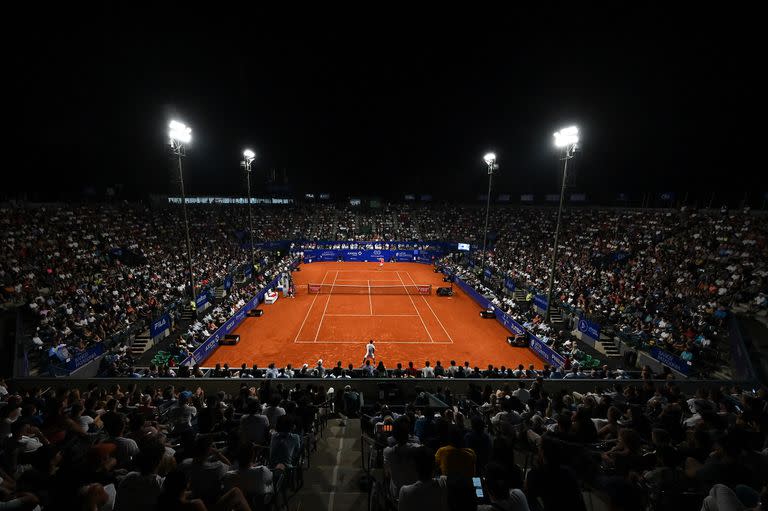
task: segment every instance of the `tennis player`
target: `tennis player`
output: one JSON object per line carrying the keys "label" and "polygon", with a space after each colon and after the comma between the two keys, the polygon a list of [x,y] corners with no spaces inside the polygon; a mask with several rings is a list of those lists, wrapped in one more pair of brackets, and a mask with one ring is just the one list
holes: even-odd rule
{"label": "tennis player", "polygon": [[363,360],[363,364],[364,366],[366,360],[369,359],[375,361],[375,347],[374,342],[372,339],[368,341],[370,342],[366,345],[366,353]]}
{"label": "tennis player", "polygon": [[379,258],[379,265],[378,270],[381,271],[384,265],[385,258]]}

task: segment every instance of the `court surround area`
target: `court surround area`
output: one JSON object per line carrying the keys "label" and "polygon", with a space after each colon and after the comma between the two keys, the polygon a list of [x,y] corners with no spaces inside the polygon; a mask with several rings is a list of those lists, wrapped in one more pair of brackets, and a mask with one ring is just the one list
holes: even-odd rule
{"label": "court surround area", "polygon": [[242,337],[239,345],[218,347],[205,364],[226,363],[233,366],[258,364],[261,368],[273,362],[279,366],[291,363],[296,369],[305,363],[314,366],[318,359],[323,359],[325,367],[331,367],[341,360],[345,367],[351,362],[358,368],[363,358],[365,344],[371,339],[375,340],[377,360],[383,360],[387,368],[394,368],[399,361],[405,366],[410,360],[420,369],[428,359],[434,364],[439,359],[445,367],[451,359],[485,368],[488,364],[514,366],[520,364],[542,366],[542,361],[526,348],[513,348],[506,343],[508,331],[496,321],[481,318],[479,305],[455,286],[453,297],[439,297],[435,292],[438,286],[448,286],[432,266],[418,263],[390,263],[323,262],[302,265],[293,275],[297,291],[295,298],[280,297],[275,304],[262,304],[264,316],[247,318],[234,333]]}

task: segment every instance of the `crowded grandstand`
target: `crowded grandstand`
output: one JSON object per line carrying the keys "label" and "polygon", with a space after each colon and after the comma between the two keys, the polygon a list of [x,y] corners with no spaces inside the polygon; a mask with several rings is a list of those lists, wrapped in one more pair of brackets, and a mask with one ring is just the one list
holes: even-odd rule
{"label": "crowded grandstand", "polygon": [[430,9],[427,17],[386,4],[370,15],[357,9],[301,20],[305,5],[273,19],[261,4],[195,6],[156,3],[145,13],[137,6],[106,3],[82,16],[68,3],[63,10],[88,24],[82,28],[47,4],[12,20],[20,34],[9,47],[9,161],[0,190],[0,511],[755,511],[768,509],[768,193],[740,118],[754,110],[747,98],[758,82],[746,73],[760,61],[761,17],[738,5],[738,31],[727,31],[729,5],[718,6],[712,25],[703,21],[708,9],[687,9],[678,21],[671,5],[599,6],[594,15],[585,4],[536,12],[517,5],[511,16],[494,6]]}

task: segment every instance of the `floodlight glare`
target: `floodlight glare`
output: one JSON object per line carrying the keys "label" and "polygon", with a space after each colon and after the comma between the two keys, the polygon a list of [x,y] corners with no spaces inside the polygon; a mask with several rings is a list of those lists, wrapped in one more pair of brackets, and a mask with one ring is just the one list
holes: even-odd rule
{"label": "floodlight glare", "polygon": [[496,160],[496,154],[492,152],[488,152],[483,158],[486,164],[489,165],[493,164]]}
{"label": "floodlight glare", "polygon": [[169,123],[169,137],[171,142],[175,141],[179,143],[189,143],[191,140],[191,129],[184,124],[174,120]]}
{"label": "floodlight glare", "polygon": [[252,150],[248,149],[245,149],[243,153],[244,157],[249,160],[253,160],[255,158],[255,154]]}
{"label": "floodlight glare", "polygon": [[554,133],[555,141],[555,145],[558,147],[562,147],[575,146],[579,141],[579,129],[575,126],[571,126]]}

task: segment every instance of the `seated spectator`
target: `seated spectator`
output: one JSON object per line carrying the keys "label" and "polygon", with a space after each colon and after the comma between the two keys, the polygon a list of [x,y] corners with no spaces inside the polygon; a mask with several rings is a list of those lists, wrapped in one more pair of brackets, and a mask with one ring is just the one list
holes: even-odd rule
{"label": "seated spectator", "polygon": [[[543,505],[542,511],[556,511],[566,509],[573,511],[586,511],[586,508],[576,474],[569,465],[564,444],[558,440],[550,439],[544,436],[539,449],[539,466],[532,469],[527,477],[525,493],[528,502],[532,503],[541,498]],[[551,491],[554,487],[558,491]]]}
{"label": "seated spectator", "polygon": [[223,477],[230,468],[231,463],[222,453],[213,447],[211,437],[200,436],[195,441],[191,456],[180,463],[179,468],[188,478],[193,497],[202,499],[207,505],[211,505],[217,501],[221,493]]}
{"label": "seated spectator", "polygon": [[517,474],[512,475],[504,466],[494,463],[490,463],[486,468],[484,474],[484,481],[491,505],[479,505],[476,511],[529,511],[529,507],[525,494],[521,489],[522,485],[522,479],[519,469]]}
{"label": "seated spectator", "polygon": [[389,478],[391,495],[398,498],[401,486],[415,483],[418,479],[416,468],[415,454],[419,444],[413,443],[410,434],[410,419],[406,416],[400,416],[394,422],[392,436],[396,444],[386,447],[383,452],[383,460],[385,476]]}
{"label": "seated spectator", "polygon": [[281,465],[290,468],[297,464],[301,454],[301,438],[296,434],[292,432],[293,426],[293,422],[289,416],[283,415],[278,418],[276,423],[275,430],[271,438],[269,456],[271,467],[276,468]]}
{"label": "seated spectator", "polygon": [[114,510],[119,511],[143,510],[152,509],[160,496],[164,478],[158,475],[160,464],[165,454],[165,446],[155,438],[144,443],[135,460],[137,471],[129,472],[120,482],[117,488]]}
{"label": "seated spectator", "polygon": [[459,478],[469,478],[474,476],[477,462],[475,453],[471,449],[463,447],[463,431],[459,428],[454,426],[450,428],[448,439],[448,444],[438,449],[435,455],[435,460],[438,466],[440,473],[445,476]]}
{"label": "seated spectator", "polygon": [[[243,444],[238,449],[238,466],[237,470],[232,470],[226,473],[223,481],[224,489],[229,490],[233,488],[239,488],[242,492],[249,500],[257,496],[262,497],[273,492],[273,487],[272,483],[273,479],[272,473],[267,466],[256,464],[256,451],[251,444]],[[281,469],[285,467],[280,466]]]}
{"label": "seated spectator", "polygon": [[444,482],[438,479],[433,479],[434,463],[435,458],[430,450],[425,447],[418,447],[413,454],[415,468],[418,478],[417,482],[401,487],[398,500],[398,511],[422,511],[426,509],[433,509],[439,511],[449,511],[449,506],[447,492]]}
{"label": "seated spectator", "polygon": [[270,426],[268,417],[262,413],[262,408],[257,397],[250,397],[247,404],[246,413],[241,416],[239,427],[239,439],[241,444],[265,444],[268,439],[269,426]]}

